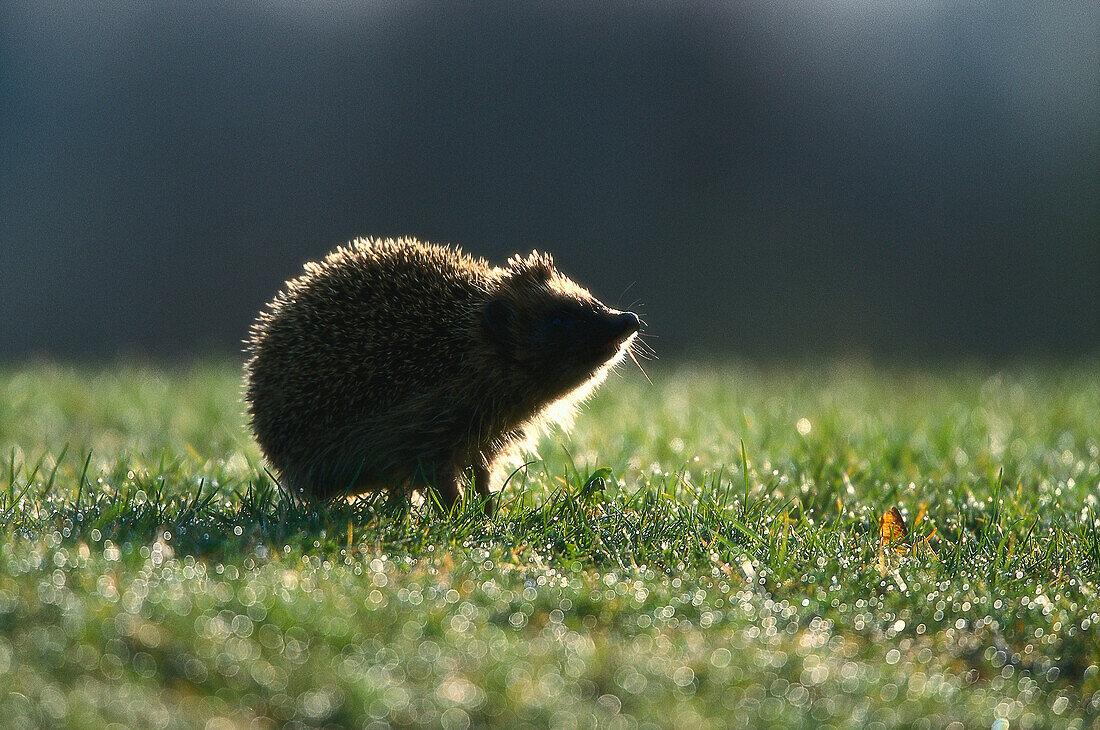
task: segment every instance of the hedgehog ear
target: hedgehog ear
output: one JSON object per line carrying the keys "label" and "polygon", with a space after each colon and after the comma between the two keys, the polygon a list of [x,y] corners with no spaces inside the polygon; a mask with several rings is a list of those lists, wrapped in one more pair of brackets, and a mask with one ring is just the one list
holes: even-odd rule
{"label": "hedgehog ear", "polygon": [[498,297],[488,301],[484,307],[483,314],[486,325],[492,336],[499,340],[504,340],[507,336],[510,325],[515,315],[514,311],[508,303]]}

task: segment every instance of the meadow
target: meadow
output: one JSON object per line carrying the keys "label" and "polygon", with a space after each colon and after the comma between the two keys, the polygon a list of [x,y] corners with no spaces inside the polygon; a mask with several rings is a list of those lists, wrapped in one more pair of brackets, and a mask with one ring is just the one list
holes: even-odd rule
{"label": "meadow", "polygon": [[[177,367],[12,365],[0,369],[0,713],[6,728],[606,727],[611,728],[1100,728],[1100,363],[883,367],[863,362],[761,366],[718,362],[647,367],[652,383],[624,367],[582,411],[571,434],[550,433],[535,458],[512,475],[491,520],[471,501],[449,513],[383,496],[350,504],[308,504],[288,499],[265,469],[241,416],[239,366],[215,361]],[[882,519],[894,507],[906,526]]]}

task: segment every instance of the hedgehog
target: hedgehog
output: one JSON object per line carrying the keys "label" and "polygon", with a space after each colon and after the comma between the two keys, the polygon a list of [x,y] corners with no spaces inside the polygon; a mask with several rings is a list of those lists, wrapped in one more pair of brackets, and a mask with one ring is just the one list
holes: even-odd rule
{"label": "hedgehog", "polygon": [[473,488],[491,515],[492,498],[506,463],[521,451],[532,451],[536,434],[555,424],[569,428],[575,409],[629,352],[641,326],[637,314],[611,309],[557,270],[550,255],[536,251],[525,257],[516,255],[499,268],[456,247],[403,239],[358,239],[307,265],[257,316],[246,342],[245,399],[250,426],[262,451],[292,493],[326,500],[382,490],[404,494],[432,490],[445,509]]}

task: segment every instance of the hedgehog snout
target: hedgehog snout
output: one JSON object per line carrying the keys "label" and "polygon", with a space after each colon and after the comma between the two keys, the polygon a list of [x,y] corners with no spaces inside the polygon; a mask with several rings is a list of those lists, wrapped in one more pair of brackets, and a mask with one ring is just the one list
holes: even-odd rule
{"label": "hedgehog snout", "polygon": [[619,312],[615,317],[617,324],[617,337],[620,342],[625,340],[630,336],[638,332],[640,328],[640,321],[637,315],[632,312]]}
{"label": "hedgehog snout", "polygon": [[636,314],[629,312],[622,312],[610,309],[606,309],[592,333],[593,337],[592,343],[597,349],[597,356],[602,360],[612,357],[640,328],[640,321]]}
{"label": "hedgehog snout", "polygon": [[640,330],[640,321],[636,314],[629,312],[621,312],[609,308],[603,318],[600,334],[604,341],[618,345],[624,342]]}

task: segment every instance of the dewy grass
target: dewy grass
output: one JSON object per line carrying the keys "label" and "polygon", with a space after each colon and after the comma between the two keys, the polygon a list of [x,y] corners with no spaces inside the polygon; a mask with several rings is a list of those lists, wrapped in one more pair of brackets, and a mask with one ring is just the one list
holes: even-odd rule
{"label": "dewy grass", "polygon": [[[567,727],[1092,727],[1100,723],[1100,642],[1100,515],[1100,368],[1095,363],[989,371],[971,368],[879,372],[860,365],[762,369],[745,366],[685,366],[613,379],[579,418],[573,435],[552,434],[541,443],[541,455],[509,480],[496,517],[487,520],[472,501],[443,516],[431,506],[382,495],[355,503],[313,504],[289,500],[267,473],[240,417],[238,368],[215,363],[174,371],[135,367],[77,370],[49,365],[11,368],[0,377],[0,713],[7,727],[341,727],[521,725]],[[909,527],[904,540],[883,545],[877,521],[891,507],[898,507]]]}

